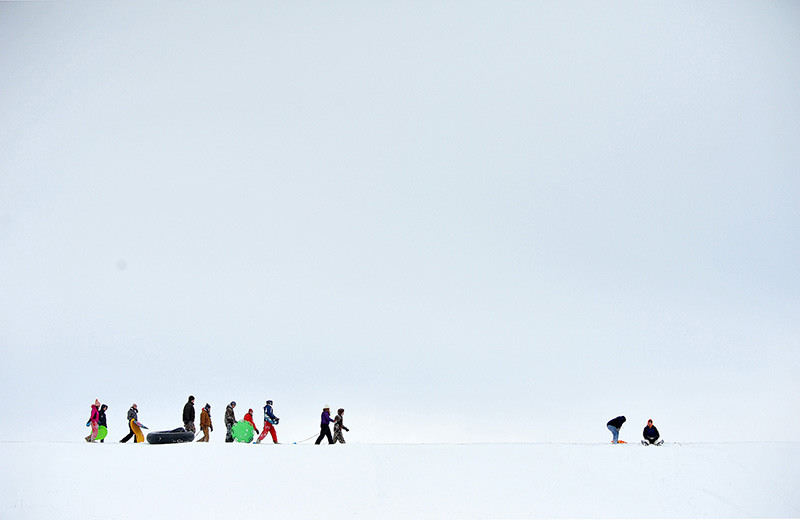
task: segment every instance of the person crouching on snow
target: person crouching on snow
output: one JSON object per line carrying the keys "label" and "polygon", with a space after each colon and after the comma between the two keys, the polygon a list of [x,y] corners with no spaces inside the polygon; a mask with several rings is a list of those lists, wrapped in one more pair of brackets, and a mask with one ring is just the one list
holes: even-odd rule
{"label": "person crouching on snow", "polygon": [[349,431],[349,430],[343,423],[343,417],[344,409],[341,408],[337,410],[337,414],[334,420],[334,427],[333,434],[334,444],[338,442],[344,444],[346,444],[342,434],[342,430]]}
{"label": "person crouching on snow", "polygon": [[210,404],[206,403],[204,407],[201,412],[200,419],[200,428],[203,433],[203,437],[199,438],[197,442],[208,442],[210,437],[209,430],[213,432],[213,427],[212,422],[210,416]]}
{"label": "person crouching on snow", "polygon": [[99,410],[101,403],[96,399],[95,403],[91,407],[91,411],[89,420],[86,425],[91,427],[91,434],[84,438],[88,442],[94,442],[98,434],[99,424]]}
{"label": "person crouching on snow", "polygon": [[645,445],[652,444],[659,445],[663,444],[663,440],[659,441],[660,434],[657,429],[654,425],[652,419],[649,419],[643,431],[643,436],[645,440],[641,441]]}
{"label": "person crouching on snow", "polygon": [[624,416],[620,416],[611,420],[607,423],[607,427],[611,432],[613,436],[612,443],[616,445],[619,441],[619,432],[626,419]]}
{"label": "person crouching on snow", "polygon": [[279,418],[275,416],[272,408],[273,402],[272,400],[267,400],[264,409],[264,424],[262,432],[256,442],[258,444],[263,440],[268,433],[270,433],[274,444],[278,443],[275,425],[279,424]]}
{"label": "person crouching on snow", "polygon": [[245,415],[243,420],[249,423],[253,428],[256,434],[260,433],[259,432],[253,420],[253,410],[249,409],[247,413]]}

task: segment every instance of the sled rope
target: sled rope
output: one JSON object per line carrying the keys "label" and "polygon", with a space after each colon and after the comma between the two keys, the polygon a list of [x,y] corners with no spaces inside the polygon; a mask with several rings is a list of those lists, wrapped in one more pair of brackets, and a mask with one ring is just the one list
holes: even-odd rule
{"label": "sled rope", "polygon": [[315,434],[305,439],[299,441],[293,442],[293,444],[297,444],[305,442],[310,440],[316,437],[317,436],[316,432]]}

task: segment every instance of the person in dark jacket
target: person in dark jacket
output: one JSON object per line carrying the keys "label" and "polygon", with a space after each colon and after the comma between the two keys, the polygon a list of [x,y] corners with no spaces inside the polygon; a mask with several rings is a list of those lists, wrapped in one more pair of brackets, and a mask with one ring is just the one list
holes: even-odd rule
{"label": "person in dark jacket", "polygon": [[119,441],[122,443],[124,443],[131,439],[135,435],[133,431],[130,426],[130,420],[138,421],[138,408],[136,403],[133,403],[127,414],[127,421],[129,425],[129,434],[124,437],[124,438]]}
{"label": "person in dark jacket", "polygon": [[343,437],[342,430],[349,431],[349,430],[343,423],[343,417],[344,409],[340,408],[337,412],[337,414],[334,420],[334,426],[333,433],[334,443],[340,443],[345,444],[345,441]]}
{"label": "person in dark jacket", "polygon": [[330,415],[330,408],[326,405],[323,410],[321,417],[321,429],[320,434],[315,443],[315,444],[319,445],[324,437],[327,437],[329,444],[334,444],[333,440],[329,424],[330,424],[331,420]]}
{"label": "person in dark jacket", "polygon": [[664,442],[659,440],[660,435],[657,429],[654,425],[652,419],[649,419],[643,431],[643,436],[645,440],[641,442],[646,445],[651,444],[660,445]]}
{"label": "person in dark jacket", "polygon": [[[100,407],[99,414],[98,427],[101,426],[107,428],[107,422],[106,413],[105,413],[108,408],[107,404],[102,404],[101,409]],[[99,441],[102,443],[104,442],[104,438]]]}
{"label": "person in dark jacket", "polygon": [[270,433],[274,444],[278,444],[277,435],[275,425],[279,424],[279,418],[274,415],[273,406],[273,400],[267,400],[264,409],[264,426],[261,435],[257,438],[256,444],[260,444],[267,434]]}
{"label": "person in dark jacket", "polygon": [[225,441],[231,443],[234,441],[231,430],[236,421],[234,410],[237,402],[233,401],[226,407],[226,410],[224,420],[227,430]]}
{"label": "person in dark jacket", "polygon": [[607,427],[611,432],[613,436],[612,443],[616,445],[619,441],[619,432],[626,419],[624,416],[620,416],[611,420],[607,423]]}
{"label": "person in dark jacket", "polygon": [[196,430],[194,422],[195,420],[195,412],[194,405],[195,397],[190,395],[186,404],[183,409],[183,413],[182,417],[184,424],[184,428],[192,433],[196,433]]}

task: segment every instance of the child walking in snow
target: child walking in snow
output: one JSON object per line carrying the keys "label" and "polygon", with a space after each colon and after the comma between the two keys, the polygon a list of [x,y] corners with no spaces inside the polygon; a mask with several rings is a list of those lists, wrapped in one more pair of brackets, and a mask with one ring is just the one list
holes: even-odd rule
{"label": "child walking in snow", "polygon": [[[109,408],[106,404],[103,404],[100,409],[98,415],[98,426],[101,426],[107,428],[106,410]],[[100,439],[100,443],[104,443],[104,438]]]}
{"label": "child walking in snow", "polygon": [[84,438],[88,442],[94,442],[98,434],[99,424],[99,414],[100,402],[96,399],[95,403],[91,407],[90,418],[86,425],[91,427],[91,434]]}
{"label": "child walking in snow", "polygon": [[334,435],[333,433],[334,444],[338,442],[344,444],[346,444],[342,434],[342,430],[349,431],[349,430],[343,423],[343,417],[344,409],[341,408],[337,410],[337,414],[334,420]]}
{"label": "child walking in snow", "polygon": [[199,438],[197,442],[208,442],[210,437],[209,430],[213,432],[213,427],[212,422],[210,416],[210,404],[206,403],[204,407],[201,412],[200,419],[200,428],[203,433],[203,437]]}

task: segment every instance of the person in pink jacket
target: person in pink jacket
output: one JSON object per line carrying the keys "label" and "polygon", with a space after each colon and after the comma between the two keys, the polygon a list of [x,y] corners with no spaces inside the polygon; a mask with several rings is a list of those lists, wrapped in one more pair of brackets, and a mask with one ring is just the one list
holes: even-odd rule
{"label": "person in pink jacket", "polygon": [[91,432],[89,436],[85,437],[86,442],[94,442],[98,434],[99,422],[99,409],[101,405],[97,398],[95,402],[91,407],[91,413],[89,421],[87,422],[87,426],[91,426]]}

